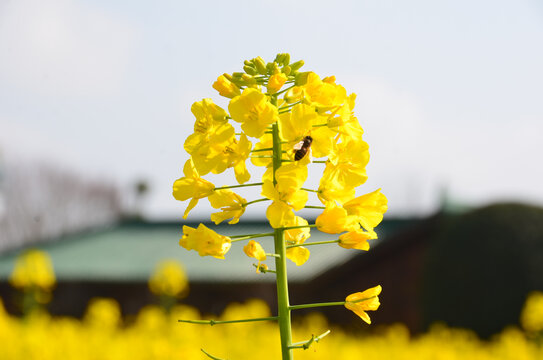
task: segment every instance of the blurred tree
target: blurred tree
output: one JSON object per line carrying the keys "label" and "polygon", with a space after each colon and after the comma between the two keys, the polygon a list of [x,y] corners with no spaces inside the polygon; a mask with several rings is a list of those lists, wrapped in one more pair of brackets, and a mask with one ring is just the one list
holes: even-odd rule
{"label": "blurred tree", "polygon": [[14,163],[5,165],[4,178],[5,201],[6,211],[5,216],[0,218],[0,251],[30,243],[34,243],[91,228],[101,227],[115,222],[120,218],[121,210],[119,193],[117,187],[102,179],[92,179],[84,178],[51,166],[38,163],[28,163],[24,164]]}
{"label": "blurred tree", "polygon": [[426,326],[436,321],[445,321],[449,326],[468,327],[485,337],[499,332],[507,325],[517,323],[526,295],[532,290],[543,290],[543,218],[543,209],[519,204],[498,204],[472,211],[463,215],[444,217],[444,224],[430,245],[427,257],[423,295],[423,315]]}

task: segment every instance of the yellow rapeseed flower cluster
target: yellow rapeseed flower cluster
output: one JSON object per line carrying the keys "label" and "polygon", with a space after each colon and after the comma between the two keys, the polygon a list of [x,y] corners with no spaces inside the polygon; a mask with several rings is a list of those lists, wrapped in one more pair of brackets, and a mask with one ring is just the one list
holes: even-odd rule
{"label": "yellow rapeseed flower cluster", "polygon": [[[211,214],[211,219],[216,225],[229,219],[229,224],[237,223],[249,205],[262,201],[270,201],[265,214],[274,231],[275,247],[276,270],[268,270],[265,247],[252,239],[244,248],[244,253],[257,260],[257,272],[276,272],[278,286],[284,288],[278,301],[283,324],[290,321],[285,316],[288,304],[284,258],[288,258],[300,267],[311,257],[308,245],[322,245],[323,242],[307,243],[312,227],[329,234],[338,234],[334,242],[345,249],[369,250],[369,240],[378,238],[374,228],[382,221],[387,208],[387,199],[379,189],[356,197],[356,189],[367,181],[366,169],[369,159],[369,146],[363,139],[363,130],[354,113],[356,94],[349,94],[331,75],[323,78],[313,72],[300,72],[303,61],[290,62],[290,54],[278,54],[274,60],[267,63],[260,57],[245,61],[243,71],[220,75],[212,87],[229,100],[227,110],[220,107],[208,97],[194,103],[190,109],[195,117],[194,131],[185,141],[184,148],[190,156],[183,168],[184,175],[173,183],[173,197],[180,201],[191,200],[183,215],[185,219],[201,198],[207,198],[212,207],[220,211]],[[183,235],[179,242],[185,249],[197,251],[201,256],[212,256],[223,260],[233,241],[247,240],[255,236],[228,237],[218,234],[201,223],[197,228],[183,226]],[[351,294],[345,301],[345,306],[370,324],[370,318],[365,311],[378,309],[379,303],[378,296],[381,290],[379,285],[362,293]],[[219,174],[232,167],[237,184],[218,187],[202,177],[210,173]],[[260,185],[262,198],[250,201],[230,189]],[[318,189],[308,189],[304,187],[309,175],[309,165],[315,163],[319,181]],[[246,183],[252,178],[247,166],[247,159],[255,166],[266,168],[258,183]],[[305,208],[321,210],[313,225],[296,213]],[[287,327],[282,326],[282,345],[284,350],[290,343]],[[291,358],[285,350],[283,359]]]}
{"label": "yellow rapeseed flower cluster", "polygon": [[[176,199],[190,202],[184,214],[185,218],[200,199],[208,198],[211,205],[220,211],[211,215],[211,220],[217,224],[229,219],[230,224],[237,223],[250,202],[228,188],[240,185],[219,188],[201,177],[209,173],[218,174],[232,168],[239,184],[245,184],[251,177],[245,162],[250,159],[253,165],[267,168],[260,183],[246,185],[261,185],[262,201],[270,200],[266,215],[273,228],[299,227],[308,222],[294,213],[307,206],[323,210],[316,220],[316,227],[321,231],[332,234],[339,234],[338,245],[350,249],[369,250],[368,240],[377,238],[374,229],[380,222],[387,207],[387,200],[379,189],[356,198],[355,189],[367,181],[366,166],[369,160],[368,144],[363,140],[363,130],[354,113],[356,94],[350,94],[331,76],[322,78],[312,72],[300,72],[303,61],[291,63],[289,54],[279,54],[273,62],[266,63],[259,57],[245,61],[244,73],[222,74],[213,85],[219,94],[229,99],[228,112],[207,98],[193,104],[191,110],[195,117],[194,133],[186,139],[184,147],[190,156],[184,167],[184,176],[174,182],[173,195]],[[213,230],[201,226],[196,230],[185,225],[180,245],[188,249],[195,249],[199,254],[223,258],[230,247],[230,238],[213,234]],[[287,256],[299,266],[309,258],[309,250],[301,245],[311,236],[308,228],[288,235],[287,245],[298,245]],[[303,187],[308,177],[308,165],[313,161],[325,164],[320,169],[320,181],[315,198],[322,206],[309,205],[309,190]],[[280,141],[280,167],[273,169],[274,154],[271,130],[273,124],[278,125]]]}

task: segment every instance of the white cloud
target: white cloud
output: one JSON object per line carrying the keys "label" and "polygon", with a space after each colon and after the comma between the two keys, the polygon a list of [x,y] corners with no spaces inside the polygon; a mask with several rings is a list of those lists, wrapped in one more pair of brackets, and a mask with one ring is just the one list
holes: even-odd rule
{"label": "white cloud", "polygon": [[58,95],[104,96],[117,93],[120,87],[135,44],[136,33],[133,27],[123,19],[118,18],[95,7],[72,0],[41,1],[37,0],[18,0],[4,4],[0,16],[0,46],[2,53],[0,60],[0,80],[17,88],[43,95]]}

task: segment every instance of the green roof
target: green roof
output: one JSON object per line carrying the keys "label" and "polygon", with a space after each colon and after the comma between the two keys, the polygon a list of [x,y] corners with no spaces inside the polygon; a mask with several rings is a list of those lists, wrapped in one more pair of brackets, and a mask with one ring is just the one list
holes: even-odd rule
{"label": "green roof", "polygon": [[[245,255],[242,249],[246,241],[234,242],[224,260],[211,257],[200,257],[196,251],[188,251],[178,245],[178,241],[182,234],[182,224],[164,223],[126,223],[110,228],[67,237],[51,242],[40,244],[33,247],[47,252],[52,258],[56,276],[58,281],[147,281],[157,263],[164,259],[175,259],[182,263],[190,281],[205,282],[239,282],[274,281],[273,274],[256,274],[252,265],[256,261]],[[298,267],[288,260],[289,281],[307,281],[332,267],[348,260],[361,251],[344,249],[334,244],[307,247],[311,253],[309,260],[302,266]],[[266,223],[248,222],[234,225],[209,226],[221,234],[227,235],[248,234],[273,231]],[[25,248],[0,255],[0,280],[6,280],[11,272],[16,258]],[[399,222],[384,222],[376,229],[381,239],[372,241],[372,246],[383,240],[387,234],[398,228]],[[337,235],[329,235],[311,228],[311,237],[308,241],[320,241],[337,239]],[[267,237],[258,239],[267,252],[273,252],[273,237]],[[274,268],[273,259],[269,258],[265,261],[272,270]],[[194,227],[198,224],[185,224]]]}

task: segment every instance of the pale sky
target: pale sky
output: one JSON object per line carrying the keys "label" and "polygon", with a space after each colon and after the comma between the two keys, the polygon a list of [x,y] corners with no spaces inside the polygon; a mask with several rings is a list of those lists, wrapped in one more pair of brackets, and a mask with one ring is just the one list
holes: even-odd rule
{"label": "pale sky", "polygon": [[[360,188],[360,195],[381,187],[389,200],[389,215],[428,215],[437,209],[442,189],[456,202],[476,206],[502,200],[514,200],[543,205],[543,168],[541,164],[543,129],[543,7],[539,1],[274,1],[158,1],[154,2],[67,0],[0,0],[0,150],[5,161],[41,159],[89,177],[103,177],[125,188],[137,177],[150,180],[152,191],[145,210],[153,218],[180,218],[186,204],[173,200],[170,186],[181,174],[187,155],[183,149],[184,139],[191,133],[194,120],[189,108],[193,102],[210,97],[223,106],[227,103],[210,87],[219,74],[241,70],[243,60],[259,56],[271,61],[277,52],[289,52],[292,58],[306,60],[305,71],[312,70],[322,76],[335,75],[339,84],[358,95],[355,112],[365,130],[365,138],[370,146],[369,181]],[[210,209],[203,200],[191,218],[207,217]],[[214,181],[221,185],[233,183],[232,171]],[[248,200],[258,197],[257,193],[246,192]]]}

